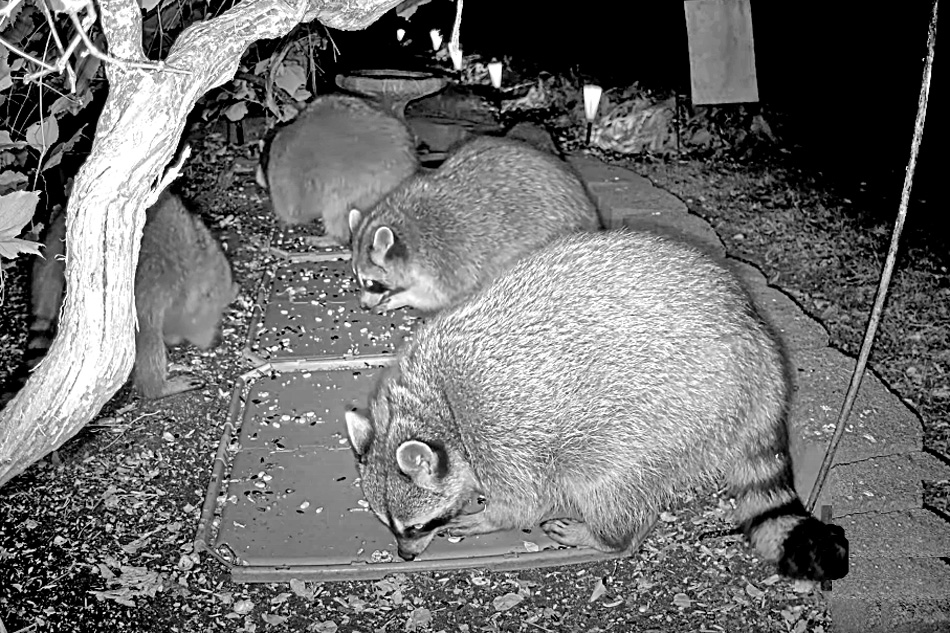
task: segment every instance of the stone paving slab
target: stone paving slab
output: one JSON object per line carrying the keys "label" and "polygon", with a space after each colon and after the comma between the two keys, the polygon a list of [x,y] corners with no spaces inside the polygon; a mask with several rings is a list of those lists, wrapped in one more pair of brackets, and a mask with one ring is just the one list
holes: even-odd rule
{"label": "stone paving slab", "polygon": [[[865,374],[835,460],[844,463],[875,457],[922,450],[922,428],[919,418],[869,369]],[[844,396],[856,361],[833,348],[828,347],[819,349],[789,349],[792,365],[795,369],[794,380],[796,392],[793,398],[790,418],[805,442],[826,445],[830,441]]]}
{"label": "stone paving slab", "polygon": [[950,593],[946,592],[950,584],[950,566],[941,559],[927,558],[884,558],[876,559],[859,558],[851,560],[851,571],[847,577],[835,582],[833,590],[829,596],[835,630],[840,633],[891,633],[898,632],[917,633],[950,631]]}
{"label": "stone paving slab", "polygon": [[[950,523],[928,509],[918,508],[882,514],[874,513],[837,517],[834,522],[845,530],[850,544],[851,559],[858,558],[932,557],[936,558],[947,556],[950,551]],[[894,537],[901,534],[901,538]]]}
{"label": "stone paving slab", "polygon": [[728,259],[725,264],[742,280],[752,296],[754,302],[769,322],[780,335],[788,350],[799,350],[822,349],[828,346],[830,340],[828,332],[819,322],[805,314],[797,303],[790,297],[779,289],[769,286],[766,278],[759,270],[750,264],[733,259]]}
{"label": "stone paving slab", "polygon": [[[944,464],[932,455],[919,452],[867,459],[862,461],[844,464],[839,463],[832,468],[827,483],[820,496],[817,507],[823,504],[832,504],[835,517],[866,513],[884,513],[922,508],[923,481],[933,479],[935,475],[944,473]],[[802,498],[807,498],[817,474],[817,466],[812,470],[806,461],[804,469],[796,465],[796,488]],[[895,533],[893,538],[903,538],[903,534]],[[818,458],[819,463],[823,453]]]}

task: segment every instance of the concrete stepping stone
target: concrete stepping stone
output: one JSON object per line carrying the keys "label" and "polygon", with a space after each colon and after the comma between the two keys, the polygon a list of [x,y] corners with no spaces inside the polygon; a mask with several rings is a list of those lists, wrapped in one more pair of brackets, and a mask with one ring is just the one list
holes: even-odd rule
{"label": "concrete stepping stone", "polygon": [[852,558],[925,558],[930,557],[937,558],[950,556],[950,523],[930,510],[922,508],[916,508],[886,513],[868,513],[839,517],[833,521],[845,530],[850,543],[850,554]]}
{"label": "concrete stepping stone", "polygon": [[842,633],[941,633],[950,630],[950,565],[938,558],[857,558],[852,560],[849,575],[835,583],[829,598],[835,631]]}
{"label": "concrete stepping stone", "polygon": [[[894,393],[889,390],[873,371],[868,370],[863,379],[837,455],[837,461],[847,462],[922,450],[922,428],[919,418]],[[794,427],[807,443],[818,445],[822,451],[831,438],[856,360],[832,348],[809,350],[791,350],[790,354],[794,372],[795,392],[792,403],[791,417]]]}
{"label": "concrete stepping stone", "polygon": [[738,275],[749,292],[756,306],[781,337],[787,350],[804,350],[823,349],[827,347],[830,339],[827,331],[819,322],[805,314],[797,303],[789,296],[780,290],[769,285],[761,271],[750,264],[734,259],[728,259],[725,264]]}
{"label": "concrete stepping stone", "polygon": [[[837,463],[832,469],[825,487],[819,497],[817,508],[824,504],[831,504],[835,517],[868,513],[887,513],[902,510],[912,510],[922,507],[923,481],[947,476],[944,464],[932,455],[921,452],[915,452],[874,458],[845,464]],[[795,466],[796,488],[802,498],[807,498],[816,479],[818,467],[811,470],[803,470],[798,462]]]}

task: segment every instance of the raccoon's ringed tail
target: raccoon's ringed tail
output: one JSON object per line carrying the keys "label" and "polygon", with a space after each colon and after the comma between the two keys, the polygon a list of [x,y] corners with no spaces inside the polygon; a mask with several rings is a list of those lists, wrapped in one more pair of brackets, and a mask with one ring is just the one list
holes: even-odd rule
{"label": "raccoon's ringed tail", "polygon": [[754,547],[764,558],[777,562],[779,572],[787,577],[819,581],[839,579],[847,575],[849,567],[849,543],[841,527],[824,523],[808,514],[800,500],[796,498],[780,506],[770,509],[747,521],[743,528]]}

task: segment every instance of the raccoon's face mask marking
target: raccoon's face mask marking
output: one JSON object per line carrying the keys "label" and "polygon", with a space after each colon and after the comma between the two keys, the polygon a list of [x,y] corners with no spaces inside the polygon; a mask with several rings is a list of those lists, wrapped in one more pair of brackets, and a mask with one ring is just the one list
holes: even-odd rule
{"label": "raccoon's face mask marking", "polygon": [[[355,252],[352,261],[353,271],[360,286],[360,304],[363,309],[375,309],[379,312],[396,309],[406,304],[399,301],[398,296],[405,291],[405,287],[398,281],[398,275],[405,267],[405,249],[402,242],[398,241],[390,228],[385,226],[376,228],[372,243],[361,252]],[[359,215],[359,211],[353,210],[350,217],[352,222],[354,215]],[[354,243],[355,248],[360,249],[359,245]]]}
{"label": "raccoon's face mask marking", "polygon": [[456,492],[460,487],[451,475],[448,453],[440,446],[415,440],[406,441],[398,447],[395,454],[384,455],[380,448],[372,422],[365,416],[355,411],[346,412],[347,429],[350,441],[358,460],[363,494],[375,514],[390,530],[396,538],[400,557],[410,561],[423,552],[438,533],[465,508],[465,500]]}

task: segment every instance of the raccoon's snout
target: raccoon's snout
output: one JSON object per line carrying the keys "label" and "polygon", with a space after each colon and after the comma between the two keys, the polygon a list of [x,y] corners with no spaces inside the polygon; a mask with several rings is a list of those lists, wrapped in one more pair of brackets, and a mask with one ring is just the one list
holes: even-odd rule
{"label": "raccoon's snout", "polygon": [[396,549],[400,558],[404,559],[405,561],[410,562],[414,560],[417,554],[409,552],[407,552],[400,547]]}
{"label": "raccoon's snout", "polygon": [[370,310],[374,308],[379,302],[378,298],[365,292],[360,294],[360,299],[359,303],[361,308],[365,310]]}

